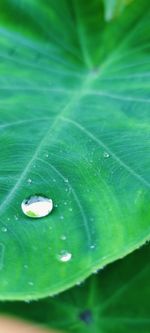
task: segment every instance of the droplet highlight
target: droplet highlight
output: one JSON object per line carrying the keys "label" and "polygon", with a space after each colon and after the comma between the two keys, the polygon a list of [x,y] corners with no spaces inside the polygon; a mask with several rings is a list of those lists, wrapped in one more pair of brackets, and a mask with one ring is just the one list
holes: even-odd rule
{"label": "droplet highlight", "polygon": [[111,155],[107,152],[104,152],[103,154],[104,158],[109,158],[110,156]]}
{"label": "droplet highlight", "polygon": [[6,227],[2,227],[1,230],[3,232],[7,232],[7,228]]}
{"label": "droplet highlight", "polygon": [[28,184],[31,184],[32,182],[33,181],[29,178],[27,181]]}
{"label": "droplet highlight", "polygon": [[36,196],[32,196],[22,201],[21,207],[24,214],[29,217],[34,218],[39,218],[44,217],[50,214],[53,208],[53,204],[52,199],[47,198],[47,197],[35,195]]}
{"label": "droplet highlight", "polygon": [[67,262],[71,260],[72,256],[73,255],[69,252],[65,251],[61,251],[61,252],[58,256],[59,261],[63,262]]}

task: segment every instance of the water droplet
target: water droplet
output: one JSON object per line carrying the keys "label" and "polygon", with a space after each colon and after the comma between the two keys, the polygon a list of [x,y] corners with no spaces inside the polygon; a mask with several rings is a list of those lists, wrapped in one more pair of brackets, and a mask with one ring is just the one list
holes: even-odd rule
{"label": "water droplet", "polygon": [[64,202],[65,207],[67,204],[67,202]]}
{"label": "water droplet", "polygon": [[73,209],[70,207],[69,210],[71,213]]}
{"label": "water droplet", "polygon": [[28,184],[31,184],[32,182],[33,181],[29,178],[27,181]]}
{"label": "water droplet", "polygon": [[3,232],[7,232],[7,228],[6,227],[2,227],[1,230]]}
{"label": "water droplet", "polygon": [[97,274],[99,271],[99,269],[95,269],[93,272],[93,274]]}
{"label": "water droplet", "polygon": [[103,154],[104,158],[109,158],[110,156],[111,155],[107,152],[104,152]]}
{"label": "water droplet", "polygon": [[94,249],[95,247],[94,243],[93,245],[90,246],[91,249]]}
{"label": "water droplet", "polygon": [[18,216],[14,215],[16,216],[14,216],[15,220],[18,220]]}
{"label": "water droplet", "polygon": [[63,214],[62,216],[61,214],[60,219],[63,220],[64,218]]}
{"label": "water droplet", "polygon": [[60,240],[66,240],[68,238],[64,235],[63,234],[60,238],[62,239]]}
{"label": "water droplet", "polygon": [[66,178],[65,180],[64,178],[64,182],[67,183],[70,181]]}
{"label": "water droplet", "polygon": [[57,208],[58,206],[58,204],[53,205]]}
{"label": "water droplet", "polygon": [[33,286],[34,284],[31,280],[30,282],[29,280],[28,285]]}
{"label": "water droplet", "polygon": [[48,158],[49,156],[49,154],[44,155]]}
{"label": "water droplet", "polygon": [[40,218],[46,216],[51,212],[53,208],[53,204],[52,200],[47,198],[47,197],[35,195],[36,196],[32,196],[27,199],[23,200],[22,204],[21,205],[22,210],[25,215],[29,217],[36,218]]}
{"label": "water droplet", "polygon": [[10,221],[10,218],[8,216],[7,220]]}
{"label": "water droplet", "polygon": [[58,255],[58,259],[62,262],[67,262],[71,260],[72,256],[73,255],[69,252],[62,250],[64,251],[60,251],[62,252]]}
{"label": "water droplet", "polygon": [[28,265],[25,264],[24,267],[24,269],[28,269]]}

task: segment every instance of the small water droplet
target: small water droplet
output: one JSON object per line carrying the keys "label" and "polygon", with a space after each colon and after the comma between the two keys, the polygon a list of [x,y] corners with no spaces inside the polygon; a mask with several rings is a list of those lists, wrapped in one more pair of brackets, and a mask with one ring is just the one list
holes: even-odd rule
{"label": "small water droplet", "polygon": [[53,206],[57,208],[58,206],[58,204],[56,204]]}
{"label": "small water droplet", "polygon": [[49,156],[49,154],[44,155],[48,158]]}
{"label": "small water droplet", "polygon": [[63,214],[62,216],[61,214],[60,219],[63,220],[64,218]]}
{"label": "small water droplet", "polygon": [[60,240],[66,240],[68,238],[64,235],[63,234],[60,238],[62,239]]}
{"label": "small water droplet", "polygon": [[99,271],[99,269],[95,269],[93,272],[93,274],[97,274]]}
{"label": "small water droplet", "polygon": [[34,284],[31,280],[30,282],[29,280],[28,285],[33,286]]}
{"label": "small water droplet", "polygon": [[72,256],[73,255],[69,252],[62,250],[64,251],[60,251],[62,252],[58,255],[58,259],[62,262],[67,262],[71,260]]}
{"label": "small water droplet", "polygon": [[6,227],[2,227],[1,230],[3,232],[7,232],[7,228]]}
{"label": "small water droplet", "polygon": [[109,158],[110,156],[111,155],[107,152],[104,152],[103,154],[104,158]]}
{"label": "small water droplet", "polygon": [[71,213],[73,209],[72,208],[71,206],[69,209],[69,210]]}
{"label": "small water droplet", "polygon": [[94,243],[93,245],[90,246],[91,249],[94,249],[95,247]]}
{"label": "small water droplet", "polygon": [[15,220],[18,220],[18,216],[16,215],[14,216]]}
{"label": "small water droplet", "polygon": [[64,182],[67,183],[70,181],[66,178],[65,180],[64,178]]}
{"label": "small water droplet", "polygon": [[81,286],[82,282],[83,281],[78,281],[76,284],[76,286]]}
{"label": "small water droplet", "polygon": [[23,269],[28,269],[28,265],[25,264],[23,267],[25,268]]}
{"label": "small water droplet", "polygon": [[33,181],[29,178],[27,181],[28,184],[31,184],[32,182]]}
{"label": "small water droplet", "polygon": [[65,207],[67,204],[67,202],[64,202]]}
{"label": "small water droplet", "polygon": [[10,218],[8,216],[7,220],[10,221]]}
{"label": "small water droplet", "polygon": [[23,200],[22,204],[21,205],[22,210],[25,215],[29,217],[36,218],[40,218],[46,216],[51,212],[53,208],[53,204],[52,200],[47,198],[47,197],[35,195],[36,196],[32,196],[27,199]]}

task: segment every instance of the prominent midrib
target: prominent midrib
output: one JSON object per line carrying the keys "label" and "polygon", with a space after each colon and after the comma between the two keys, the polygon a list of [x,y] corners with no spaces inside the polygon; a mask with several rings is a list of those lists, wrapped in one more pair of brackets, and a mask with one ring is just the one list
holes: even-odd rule
{"label": "prominent midrib", "polygon": [[[79,89],[74,92],[76,92],[70,100],[69,102],[63,109],[56,117],[54,121],[48,129],[47,133],[46,134],[39,143],[32,157],[27,164],[24,170],[20,175],[18,180],[12,188],[4,199],[0,206],[0,213],[2,214],[7,206],[8,206],[15,196],[16,192],[17,192],[28,173],[32,166],[32,165],[40,153],[42,149],[46,144],[48,140],[50,132],[52,131],[59,122],[59,120],[62,127],[61,117],[67,114],[68,111],[78,102],[88,93],[88,89],[92,83],[96,78],[96,76],[92,77],[89,73],[86,78],[84,82],[81,84]],[[53,141],[55,136],[53,134]],[[45,129],[44,132],[45,134]]]}

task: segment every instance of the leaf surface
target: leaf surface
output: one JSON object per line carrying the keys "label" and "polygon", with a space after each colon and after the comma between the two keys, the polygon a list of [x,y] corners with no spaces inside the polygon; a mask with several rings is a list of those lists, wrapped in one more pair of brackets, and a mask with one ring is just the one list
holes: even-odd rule
{"label": "leaf surface", "polygon": [[150,245],[149,244],[129,255],[125,258],[107,266],[105,269],[87,279],[86,282],[63,293],[56,297],[38,301],[27,304],[23,302],[5,302],[0,304],[0,312],[18,317],[19,316],[30,321],[34,321],[40,325],[47,327],[59,328],[63,332],[91,333],[92,332],[97,333],[101,332],[106,333],[112,333],[116,332],[121,333],[131,332],[149,333],[150,329],[149,306],[150,308],[150,286],[149,284],[150,270],[149,262],[150,258]]}
{"label": "leaf surface", "polygon": [[[150,217],[150,178],[149,167],[150,157],[149,104],[150,73],[149,54],[149,5],[146,1],[136,1],[124,10],[122,15],[109,23],[105,22],[103,2],[99,0],[89,1],[61,1],[61,6],[57,1],[32,0],[20,1],[9,0],[0,2],[1,21],[0,28],[0,134],[1,138],[0,145],[0,214],[1,218],[0,249],[0,299],[34,299],[55,294],[70,287],[84,279],[96,270],[134,250],[149,239],[150,231],[149,221]],[[21,202],[30,196],[41,194],[53,200],[54,208],[50,215],[42,219],[34,219],[24,216],[21,210]],[[60,260],[62,253],[68,253],[71,259],[64,263]]]}

